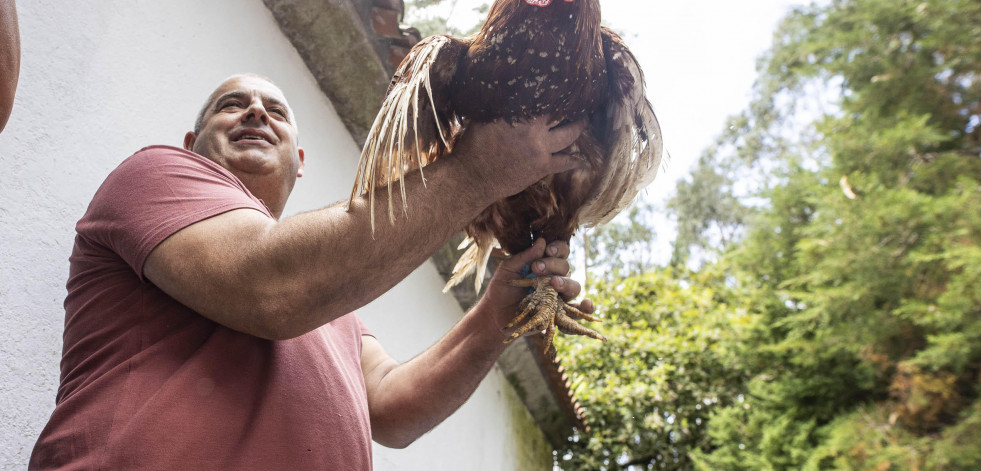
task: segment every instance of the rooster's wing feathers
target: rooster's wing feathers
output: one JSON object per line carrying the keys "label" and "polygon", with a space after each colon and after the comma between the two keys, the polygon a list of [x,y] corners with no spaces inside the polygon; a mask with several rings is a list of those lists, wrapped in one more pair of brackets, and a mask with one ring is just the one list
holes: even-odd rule
{"label": "rooster's wing feathers", "polygon": [[590,227],[607,223],[630,204],[635,196],[653,181],[662,165],[663,147],[660,127],[652,106],[646,97],[643,73],[636,59],[617,34],[603,26],[601,30],[610,90],[606,113],[606,141],[610,147],[606,165],[591,199],[584,206],[579,214],[578,224]]}

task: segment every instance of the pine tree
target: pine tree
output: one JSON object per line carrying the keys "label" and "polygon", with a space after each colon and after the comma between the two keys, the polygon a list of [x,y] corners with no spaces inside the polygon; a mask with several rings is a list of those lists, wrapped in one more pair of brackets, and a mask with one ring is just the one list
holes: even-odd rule
{"label": "pine tree", "polygon": [[[746,112],[733,119],[670,204],[680,224],[673,268],[606,282],[600,289],[599,306],[607,306],[607,345],[563,338],[560,351],[576,378],[593,427],[561,452],[556,463],[568,469],[621,469],[788,470],[792,469],[949,470],[981,469],[981,26],[981,2],[974,0],[837,0],[793,11],[775,32],[773,48],[763,57],[754,101]],[[688,272],[692,254],[702,254],[699,273]]]}

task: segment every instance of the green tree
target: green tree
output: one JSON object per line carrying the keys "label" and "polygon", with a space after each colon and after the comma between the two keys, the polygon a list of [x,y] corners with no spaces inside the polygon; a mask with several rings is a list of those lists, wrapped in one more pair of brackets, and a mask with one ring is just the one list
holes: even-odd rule
{"label": "green tree", "polygon": [[684,266],[692,262],[692,251],[696,252],[698,261],[712,261],[738,240],[750,208],[737,196],[735,172],[731,169],[725,168],[717,157],[716,149],[710,149],[698,161],[690,176],[679,181],[675,193],[668,206],[675,216],[677,235],[673,243],[671,266]]}
{"label": "green tree", "polygon": [[576,375],[575,393],[586,409],[590,430],[573,438],[565,449],[557,451],[557,464],[564,469],[691,469],[690,451],[708,446],[705,421],[713,409],[738,402],[736,388],[742,381],[735,338],[754,322],[755,314],[745,307],[729,304],[743,298],[726,285],[726,277],[718,270],[704,270],[698,273],[662,269],[617,281],[601,281],[593,297],[599,306],[604,306],[603,332],[611,341],[604,343],[578,337],[560,336],[556,342],[566,365]]}
{"label": "green tree", "polygon": [[657,236],[654,219],[659,209],[653,204],[639,199],[625,212],[606,225],[579,231],[572,242],[574,251],[583,253],[582,259],[586,265],[575,269],[585,272],[586,280],[584,291],[591,292],[594,281],[602,280],[611,281],[645,273],[657,267],[655,247]]}
{"label": "green tree", "polygon": [[[786,469],[981,470],[981,115],[981,1],[837,0],[793,11],[775,32],[773,48],[762,58],[755,98],[747,111],[733,119],[670,204],[680,222],[673,269],[604,284],[597,297],[606,309],[609,345],[563,338],[559,351],[572,366],[592,427],[560,454],[558,464],[569,469],[617,469],[629,464],[642,469],[782,470]],[[698,275],[683,270],[697,252],[708,254]],[[719,398],[709,409],[692,408],[707,396]],[[814,97],[835,100],[823,108],[806,105]]]}
{"label": "green tree", "polygon": [[705,469],[977,469],[981,437],[978,433],[978,387],[981,370],[981,254],[981,164],[977,125],[981,112],[981,4],[975,1],[843,0],[799,10],[786,19],[764,64],[762,89],[800,91],[812,80],[841,83],[840,113],[822,117],[816,124],[825,158],[812,167],[798,154],[782,157],[786,171],[767,195],[767,205],[753,221],[746,239],[730,258],[759,289],[763,317],[751,341],[758,370],[745,385],[749,406],[721,408],[710,420],[709,431],[717,448],[694,454]]}
{"label": "green tree", "polygon": [[[460,15],[462,9],[459,0],[405,0],[405,22],[420,30],[424,38],[435,34],[448,34],[453,36],[462,37],[478,31],[490,6],[491,1],[484,1],[472,8],[474,14],[479,17],[471,26],[460,28],[450,23]],[[466,17],[468,12],[464,11],[462,16]]]}

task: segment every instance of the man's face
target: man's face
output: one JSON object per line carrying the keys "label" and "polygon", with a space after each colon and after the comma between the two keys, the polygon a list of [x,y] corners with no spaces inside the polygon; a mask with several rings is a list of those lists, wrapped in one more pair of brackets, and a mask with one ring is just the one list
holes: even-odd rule
{"label": "man's face", "polygon": [[[297,146],[297,132],[292,111],[289,107],[283,94],[276,86],[261,78],[249,76],[238,76],[225,81],[212,95],[213,99],[206,107],[200,132],[196,135],[189,133],[184,146],[228,169],[237,176],[255,193],[262,193],[271,196],[270,192],[282,194],[283,203],[292,189],[296,177],[302,175],[303,151]],[[278,183],[284,186],[276,191]]]}

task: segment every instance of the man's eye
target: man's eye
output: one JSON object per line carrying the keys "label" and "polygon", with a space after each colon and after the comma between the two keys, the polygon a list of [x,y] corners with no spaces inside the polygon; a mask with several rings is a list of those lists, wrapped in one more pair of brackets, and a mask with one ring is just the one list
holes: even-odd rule
{"label": "man's eye", "polygon": [[230,102],[226,102],[221,105],[220,109],[225,109],[233,107],[238,108],[242,107],[241,106],[238,102],[232,101],[228,101]]}
{"label": "man's eye", "polygon": [[269,111],[272,113],[274,113],[279,115],[283,117],[286,117],[286,114],[284,110],[279,108],[271,108]]}

